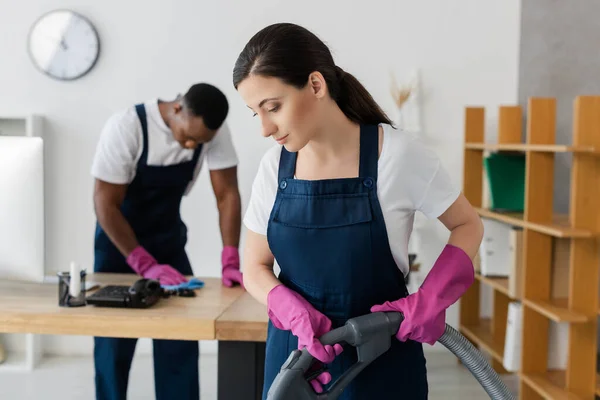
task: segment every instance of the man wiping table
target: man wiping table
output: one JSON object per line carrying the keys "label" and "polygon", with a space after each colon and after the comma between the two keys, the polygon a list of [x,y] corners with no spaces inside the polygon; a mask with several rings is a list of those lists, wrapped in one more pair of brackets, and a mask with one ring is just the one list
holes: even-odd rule
{"label": "man wiping table", "polygon": [[[145,278],[158,280],[162,286],[169,288],[189,285],[185,276],[194,275],[185,250],[187,239],[187,228],[180,215],[181,199],[190,191],[205,160],[210,171],[210,178],[217,202],[223,247],[221,257],[223,286],[243,285],[238,250],[241,221],[241,204],[237,181],[237,157],[225,119],[228,113],[228,102],[223,93],[212,85],[201,83],[190,87],[186,94],[171,101],[154,100],[128,108],[111,116],[106,123],[100,137],[92,167],[92,174],[95,178],[94,204],[97,221],[95,236],[94,272],[128,273],[134,272]],[[153,345],[156,399],[199,399],[198,341],[153,340]],[[94,353],[96,376],[96,399],[101,400],[126,400],[129,371],[137,339],[96,337]]]}

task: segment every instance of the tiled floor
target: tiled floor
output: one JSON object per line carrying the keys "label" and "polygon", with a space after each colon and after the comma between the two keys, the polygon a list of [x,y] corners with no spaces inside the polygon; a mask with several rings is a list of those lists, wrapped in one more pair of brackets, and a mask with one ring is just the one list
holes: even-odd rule
{"label": "tiled floor", "polygon": [[[93,368],[92,358],[87,357],[55,357],[44,359],[42,365],[32,373],[12,372],[0,372],[0,399],[5,400],[75,400],[94,399]],[[455,358],[450,353],[427,353],[430,388],[430,399],[459,400],[483,400],[489,398],[484,391],[466,369],[458,365]],[[148,356],[134,357],[130,378],[128,400],[145,400],[154,399],[152,358]],[[216,380],[217,360],[214,354],[203,354],[200,361],[201,371],[201,400],[216,400]],[[515,387],[514,382],[509,382],[511,388]]]}

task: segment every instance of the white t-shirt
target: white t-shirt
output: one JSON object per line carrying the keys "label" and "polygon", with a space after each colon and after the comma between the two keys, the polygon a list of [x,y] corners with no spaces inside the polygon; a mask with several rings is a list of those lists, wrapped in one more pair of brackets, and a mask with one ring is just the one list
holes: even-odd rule
{"label": "white t-shirt", "polygon": [[[107,182],[117,184],[127,184],[132,182],[136,173],[137,164],[143,150],[143,137],[141,124],[133,106],[111,116],[105,124],[100,136],[91,170],[92,176]],[[158,109],[158,100],[153,100],[145,103],[148,132],[148,164],[154,166],[166,166],[192,160],[194,149],[185,149],[175,140],[172,133],[163,120]],[[192,180],[185,191],[187,195],[198,177],[205,158],[210,170],[229,168],[237,165],[238,159],[227,124],[224,122],[211,142],[204,143]]]}
{"label": "white t-shirt", "polygon": [[[415,210],[420,211],[429,218],[438,218],[456,200],[461,190],[455,186],[436,154],[421,143],[416,136],[407,132],[396,130],[388,124],[382,124],[384,136],[382,149],[378,163],[378,177],[377,194],[382,210],[392,254],[397,265],[404,274],[408,274],[408,244],[413,225]],[[263,157],[253,184],[251,198],[244,217],[244,223],[247,228],[259,234],[266,235],[270,214],[275,201],[278,184],[278,171],[281,149],[281,145],[274,145]]]}

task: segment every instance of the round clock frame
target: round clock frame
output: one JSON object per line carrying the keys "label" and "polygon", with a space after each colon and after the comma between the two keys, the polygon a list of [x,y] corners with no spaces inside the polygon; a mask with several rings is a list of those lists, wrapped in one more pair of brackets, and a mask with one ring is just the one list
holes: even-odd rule
{"label": "round clock frame", "polygon": [[30,58],[37,69],[49,77],[62,81],[70,81],[78,79],[86,75],[96,66],[100,53],[100,41],[98,33],[93,23],[84,16],[74,11],[66,9],[55,9],[40,16],[33,24],[28,36],[27,47]]}

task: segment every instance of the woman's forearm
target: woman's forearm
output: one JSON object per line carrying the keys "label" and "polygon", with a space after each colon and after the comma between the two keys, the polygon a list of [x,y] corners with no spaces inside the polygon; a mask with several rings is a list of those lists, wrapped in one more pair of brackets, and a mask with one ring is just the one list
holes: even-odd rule
{"label": "woman's forearm", "polygon": [[453,245],[461,249],[473,260],[478,252],[483,236],[483,225],[481,218],[462,193],[455,201],[439,218],[439,219],[451,232],[448,244]]}
{"label": "woman's forearm", "polygon": [[263,304],[267,306],[267,297],[269,293],[273,288],[281,283],[274,274],[271,268],[265,265],[246,265],[244,275],[244,285],[247,291],[256,299]]}
{"label": "woman's forearm", "polygon": [[483,234],[483,226],[481,220],[478,218],[474,218],[465,223],[457,226],[456,226],[451,232],[448,244],[461,248],[472,260],[476,256],[482,240]]}
{"label": "woman's forearm", "polygon": [[273,272],[274,258],[270,250],[266,236],[247,230],[246,241],[244,248],[244,286],[249,293],[262,304],[267,305],[267,298],[269,293],[273,288],[281,283],[276,277]]}

